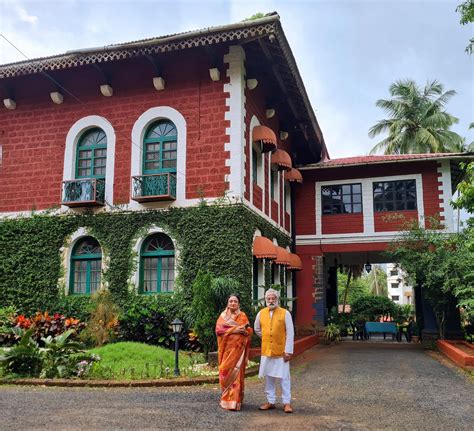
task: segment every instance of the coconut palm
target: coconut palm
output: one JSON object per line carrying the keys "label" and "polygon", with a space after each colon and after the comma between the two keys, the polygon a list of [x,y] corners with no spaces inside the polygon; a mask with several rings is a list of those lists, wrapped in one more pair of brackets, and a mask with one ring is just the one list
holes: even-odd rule
{"label": "coconut palm", "polygon": [[388,136],[373,147],[370,154],[382,151],[386,154],[448,152],[454,152],[463,139],[449,128],[459,120],[445,111],[444,107],[451,97],[457,93],[453,90],[444,92],[443,85],[436,81],[428,82],[424,88],[420,88],[413,80],[401,80],[392,84],[389,89],[392,99],[380,99],[375,104],[386,111],[390,118],[385,120],[381,120],[369,130],[369,136],[372,138],[380,134],[388,132]]}
{"label": "coconut palm", "polygon": [[[453,146],[453,151],[462,153],[467,152],[474,152],[474,141],[467,145],[466,138],[462,138],[460,142]],[[469,124],[469,129],[474,129],[474,122]]]}

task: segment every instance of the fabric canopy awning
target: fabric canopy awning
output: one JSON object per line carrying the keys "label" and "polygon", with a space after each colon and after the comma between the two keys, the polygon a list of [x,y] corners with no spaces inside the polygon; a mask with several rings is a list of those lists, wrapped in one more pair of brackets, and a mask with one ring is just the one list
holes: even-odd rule
{"label": "fabric canopy awning", "polygon": [[288,269],[293,270],[301,270],[302,268],[302,263],[300,258],[297,254],[291,253],[290,254],[290,264],[288,267]]}
{"label": "fabric canopy awning", "polygon": [[290,254],[288,251],[281,247],[277,246],[277,256],[275,260],[274,261],[275,264],[287,266],[290,265]]}
{"label": "fabric canopy awning", "polygon": [[277,141],[276,134],[269,128],[265,126],[255,126],[252,131],[252,138],[253,142],[260,142],[262,154],[263,153],[275,150],[277,146]]}
{"label": "fabric canopy awning", "polygon": [[300,171],[294,168],[287,172],[285,172],[285,180],[292,182],[302,183],[303,181],[303,179]]}
{"label": "fabric canopy awning", "polygon": [[276,151],[271,154],[271,162],[272,164],[276,164],[278,166],[278,170],[284,170],[289,171],[292,167],[292,163],[290,155],[285,151],[280,149],[277,149]]}
{"label": "fabric canopy awning", "polygon": [[272,241],[265,237],[261,236],[257,236],[254,240],[253,245],[253,255],[258,259],[268,259],[273,260],[277,258],[277,246],[274,245]]}

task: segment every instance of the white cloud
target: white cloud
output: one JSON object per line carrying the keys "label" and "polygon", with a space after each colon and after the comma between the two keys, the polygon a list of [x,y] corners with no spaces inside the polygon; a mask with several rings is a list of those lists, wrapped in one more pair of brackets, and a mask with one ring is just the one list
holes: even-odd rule
{"label": "white cloud", "polygon": [[27,10],[18,4],[15,8],[19,18],[22,22],[26,22],[32,24],[36,24],[37,20],[38,22],[38,17],[33,15],[28,14]]}
{"label": "white cloud", "polygon": [[30,14],[22,4],[21,0],[3,0],[3,6],[2,15],[9,12],[8,11],[9,8],[14,14],[16,18],[22,22],[25,22],[33,25],[37,23],[38,17],[32,14]]}

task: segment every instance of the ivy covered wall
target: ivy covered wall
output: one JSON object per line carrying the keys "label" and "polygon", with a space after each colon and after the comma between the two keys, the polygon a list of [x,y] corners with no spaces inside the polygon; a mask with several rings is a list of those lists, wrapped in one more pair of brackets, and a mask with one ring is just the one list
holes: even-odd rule
{"label": "ivy covered wall", "polygon": [[153,225],[158,226],[176,240],[179,256],[177,285],[190,300],[192,293],[191,285],[198,271],[202,269],[218,276],[231,276],[242,283],[242,303],[250,306],[252,287],[252,240],[256,229],[269,238],[276,238],[280,246],[287,247],[291,239],[242,204],[206,204],[204,200],[199,206],[188,208],[172,208],[165,210],[152,210],[141,212],[104,212],[96,214],[86,213],[79,215],[40,215],[2,220],[0,224],[0,306],[13,305],[23,312],[33,312],[39,310],[53,309],[64,293],[64,286],[60,286],[59,280],[65,275],[61,257],[61,248],[69,245],[71,234],[81,227],[86,228],[100,243],[109,263],[103,276],[108,288],[119,302],[127,297],[130,290],[128,282],[137,264],[137,257],[132,249],[138,238],[145,236],[148,228]]}

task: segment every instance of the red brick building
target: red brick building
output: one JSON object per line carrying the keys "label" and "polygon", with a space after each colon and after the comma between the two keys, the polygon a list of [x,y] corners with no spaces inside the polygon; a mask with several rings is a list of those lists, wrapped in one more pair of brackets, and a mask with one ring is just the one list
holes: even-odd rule
{"label": "red brick building", "polygon": [[[396,214],[425,223],[429,216],[439,216],[452,231],[452,214],[448,203],[457,180],[459,155],[380,156],[330,160],[326,145],[277,14],[237,24],[94,49],[86,49],[55,56],[0,66],[0,78],[3,106],[0,115],[0,216],[14,218],[35,210],[57,217],[69,214],[139,212],[194,207],[202,201],[224,201],[231,205],[242,205],[274,230],[268,242],[256,224],[254,229],[253,262],[248,290],[254,299],[263,296],[263,284],[286,283],[288,296],[296,296],[296,322],[303,326],[324,326],[328,307],[335,303],[326,277],[333,261],[343,255],[347,262],[376,261],[399,229],[399,221],[384,216]],[[141,293],[173,291],[178,272],[179,245],[164,226],[149,226],[131,246],[138,258],[130,283]],[[61,253],[63,276],[57,287],[69,294],[92,293],[103,284],[101,275],[108,267],[102,256],[102,244],[87,227],[79,227],[66,239]]]}

